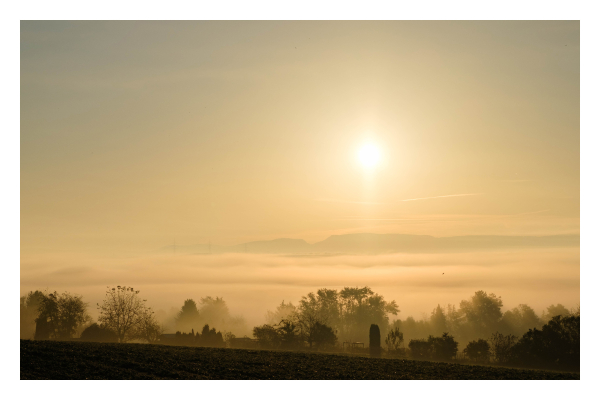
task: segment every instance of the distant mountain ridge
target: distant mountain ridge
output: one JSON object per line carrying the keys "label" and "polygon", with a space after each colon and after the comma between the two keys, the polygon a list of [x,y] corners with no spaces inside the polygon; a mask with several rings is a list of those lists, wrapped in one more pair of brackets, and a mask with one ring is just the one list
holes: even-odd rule
{"label": "distant mountain ridge", "polygon": [[322,241],[312,244],[300,239],[281,238],[272,240],[248,242],[232,246],[222,246],[206,244],[183,246],[165,246],[160,250],[166,252],[202,254],[241,253],[266,254],[376,254],[401,252],[406,253],[431,253],[473,251],[483,251],[507,249],[530,248],[579,247],[580,243],[580,235],[516,236],[486,235],[478,235],[443,237],[437,237],[426,235],[393,234],[357,233],[355,234],[333,235]]}

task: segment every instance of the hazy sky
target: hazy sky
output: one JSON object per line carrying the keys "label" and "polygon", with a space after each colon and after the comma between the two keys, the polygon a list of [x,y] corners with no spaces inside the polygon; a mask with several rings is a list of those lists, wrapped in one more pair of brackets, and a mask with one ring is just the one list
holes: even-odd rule
{"label": "hazy sky", "polygon": [[[294,237],[315,241],[340,232],[425,233],[440,236],[467,234],[536,234],[579,233],[579,22],[110,22],[21,22],[21,253],[146,251],[173,243],[205,243],[232,244],[250,240]],[[381,151],[381,162],[370,170],[359,163],[359,150],[368,142]]]}

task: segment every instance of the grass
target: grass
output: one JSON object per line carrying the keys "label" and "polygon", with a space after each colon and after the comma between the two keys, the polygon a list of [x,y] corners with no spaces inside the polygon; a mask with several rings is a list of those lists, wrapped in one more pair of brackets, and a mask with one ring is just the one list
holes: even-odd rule
{"label": "grass", "polygon": [[212,348],[135,344],[119,344],[20,340],[20,379],[219,379],[223,380],[234,379],[449,379],[580,379],[578,373],[557,372],[410,360],[382,359],[319,353]]}

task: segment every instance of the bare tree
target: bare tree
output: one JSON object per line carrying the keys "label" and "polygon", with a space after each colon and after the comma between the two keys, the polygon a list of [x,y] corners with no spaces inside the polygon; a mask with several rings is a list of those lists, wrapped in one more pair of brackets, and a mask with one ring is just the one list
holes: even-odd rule
{"label": "bare tree", "polygon": [[120,344],[139,337],[144,328],[152,325],[153,316],[147,316],[153,312],[144,305],[145,300],[139,297],[139,291],[134,291],[133,287],[119,286],[107,290],[102,305],[98,304],[98,309],[100,314],[98,318],[99,322],[116,333]]}
{"label": "bare tree", "polygon": [[387,336],[385,340],[385,344],[390,352],[398,352],[403,344],[404,340],[404,335],[397,326],[389,331]]}
{"label": "bare tree", "polygon": [[138,328],[138,332],[137,337],[145,340],[149,343],[156,343],[164,332],[164,328],[159,324],[154,315],[154,312],[150,309],[146,309],[141,318]]}

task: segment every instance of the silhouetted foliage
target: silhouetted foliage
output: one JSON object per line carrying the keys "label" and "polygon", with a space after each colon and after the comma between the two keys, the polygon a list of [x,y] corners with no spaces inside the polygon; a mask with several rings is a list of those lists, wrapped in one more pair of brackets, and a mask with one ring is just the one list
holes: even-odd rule
{"label": "silhouetted foliage", "polygon": [[553,304],[547,307],[547,308],[542,314],[541,320],[545,323],[549,322],[553,317],[558,316],[566,317],[571,316],[571,313],[566,307],[559,303],[555,305]]}
{"label": "silhouetted foliage", "polygon": [[458,343],[454,340],[453,336],[446,332],[441,335],[443,336],[435,337],[430,335],[427,340],[423,339],[414,339],[409,342],[409,348],[411,352],[411,356],[416,359],[431,359],[448,361],[455,357],[458,350]]}
{"label": "silhouetted foliage", "polygon": [[319,322],[316,322],[313,329],[312,334],[316,350],[331,348],[335,346],[337,342],[337,337],[333,329],[333,328]]}
{"label": "silhouetted foliage", "polygon": [[282,320],[276,329],[279,336],[280,348],[285,349],[298,349],[302,344],[302,333],[299,325],[292,320]]}
{"label": "silhouetted foliage", "polygon": [[269,349],[274,349],[279,347],[280,343],[280,338],[276,328],[270,325],[266,324],[261,326],[253,328],[253,335],[258,341],[261,348]]}
{"label": "silhouetted foliage", "polygon": [[200,315],[195,301],[191,299],[187,299],[184,303],[180,310],[175,319],[175,325],[177,330],[187,331],[201,326]]}
{"label": "silhouetted foliage", "polygon": [[381,357],[381,336],[379,327],[375,324],[371,324],[369,332],[369,351],[371,357]]}
{"label": "silhouetted foliage", "polygon": [[163,329],[160,325],[156,319],[152,310],[146,309],[141,315],[137,328],[137,332],[136,337],[144,340],[150,343],[154,343],[158,342],[160,337],[163,332]]}
{"label": "silhouetted foliage", "polygon": [[541,320],[532,308],[525,304],[520,304],[519,306],[505,312],[501,319],[501,323],[505,331],[519,336],[528,331],[528,329],[535,328],[539,328],[543,325]]}
{"label": "silhouetted foliage", "polygon": [[403,355],[404,351],[403,346],[404,338],[403,334],[398,327],[393,327],[388,333],[385,339],[385,342],[387,349],[388,354],[391,355],[398,356]]}
{"label": "silhouetted foliage", "polygon": [[207,323],[203,328],[200,336],[200,340],[199,345],[206,347],[224,347],[225,343],[222,335],[220,331],[218,333],[214,327],[211,329]]}
{"label": "silhouetted foliage", "polygon": [[346,287],[339,292],[340,314],[341,320],[339,328],[340,335],[346,339],[353,341],[357,339],[362,341],[366,341],[366,334],[371,324],[375,324],[387,331],[389,323],[389,319],[388,314],[397,315],[399,310],[396,301],[386,302],[381,295],[375,294],[369,287],[357,288]]}
{"label": "silhouetted foliage", "polygon": [[184,331],[189,331],[192,329],[199,330],[205,324],[222,327],[228,330],[243,332],[247,330],[245,320],[241,317],[235,317],[231,316],[227,305],[222,297],[215,297],[207,296],[200,299],[198,303],[191,299],[187,299],[175,319],[175,326],[177,330]]}
{"label": "silhouetted foliage", "polygon": [[411,339],[408,345],[412,358],[417,359],[427,359],[431,357],[431,344],[425,339]]}
{"label": "silhouetted foliage", "polygon": [[479,339],[476,341],[472,341],[468,343],[466,347],[463,351],[469,360],[480,363],[485,363],[489,362],[490,357],[491,353],[490,349],[491,349],[489,342],[483,339]]}
{"label": "silhouetted foliage", "polygon": [[428,340],[432,345],[432,357],[435,359],[448,361],[455,357],[458,350],[458,342],[454,340],[453,336],[446,332],[447,333],[443,333],[441,337],[437,337],[429,336]]}
{"label": "silhouetted foliage", "polygon": [[[340,291],[323,288],[314,293],[312,292],[302,297],[297,308],[291,303],[282,302],[277,308],[275,312],[268,311],[266,317],[268,325],[278,325],[283,320],[291,321],[295,326],[299,327],[302,340],[306,342],[309,348],[313,348],[317,340],[322,342],[316,347],[322,347],[323,344],[330,346],[332,338],[342,337],[344,341],[362,341],[366,343],[369,325],[375,323],[386,331],[389,324],[388,314],[397,315],[399,310],[395,301],[387,302],[379,295],[375,293],[368,287],[358,288],[346,287]],[[319,337],[329,338],[323,342]],[[324,328],[325,326],[331,329],[331,332]]]}
{"label": "silhouetted foliage", "polygon": [[63,340],[72,338],[80,326],[91,319],[86,312],[87,305],[83,301],[81,296],[75,296],[66,292],[61,294],[55,292],[44,294],[40,299],[41,300],[38,307],[38,316],[36,319],[36,327],[35,340],[41,340],[48,339]]}
{"label": "silhouetted foliage", "polygon": [[184,333],[177,331],[175,335],[169,334],[170,335],[162,334],[160,336],[160,343],[170,345],[209,347],[225,347],[225,342],[223,334],[219,331],[217,332],[215,328],[211,328],[207,323],[202,329],[202,333],[196,332],[192,329],[190,333]]}
{"label": "silhouetted foliage", "polygon": [[101,326],[94,322],[93,324],[84,329],[80,337],[82,341],[99,342],[107,342],[105,343],[117,342],[118,340],[116,333],[109,329]]}
{"label": "silhouetted foliage", "polygon": [[466,320],[475,334],[480,337],[487,337],[497,330],[502,316],[501,308],[503,304],[500,296],[496,297],[493,293],[489,294],[483,291],[479,291],[469,300],[460,301],[460,311],[466,318]]}
{"label": "silhouetted foliage", "polygon": [[146,300],[141,299],[138,295],[140,291],[134,291],[133,287],[117,286],[106,291],[102,305],[98,304],[99,315],[98,320],[101,324],[116,333],[120,344],[136,338],[146,338],[145,332],[146,328],[159,325],[153,319],[151,309],[146,307],[144,303]]}
{"label": "silhouetted foliage", "polygon": [[448,326],[445,314],[443,310],[439,304],[432,312],[430,317],[431,331],[432,335],[441,335],[445,332],[448,332]]}
{"label": "silhouetted foliage", "polygon": [[553,318],[539,330],[535,328],[526,332],[523,336],[511,349],[511,357],[510,362],[520,366],[571,369],[579,370],[580,366],[580,316],[575,316],[563,317],[560,315]]}
{"label": "silhouetted foliage", "polygon": [[509,362],[511,354],[511,350],[514,345],[517,341],[517,337],[511,334],[505,335],[498,332],[492,334],[490,339],[491,347],[491,351],[497,363],[502,364]]}
{"label": "silhouetted foliage", "polygon": [[39,314],[39,310],[38,309],[45,295],[41,291],[37,290],[34,292],[31,291],[25,296],[20,297],[20,339],[33,339],[36,331],[36,323],[35,321]]}
{"label": "silhouetted foliage", "polygon": [[275,312],[267,311],[266,316],[267,324],[274,325],[278,324],[280,322],[285,319],[289,319],[296,315],[296,308],[291,302],[285,303],[283,300],[280,305],[276,308]]}

